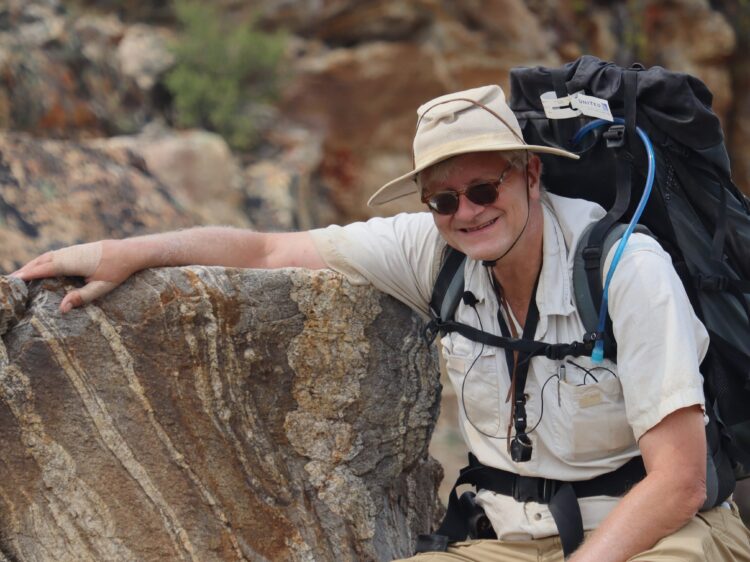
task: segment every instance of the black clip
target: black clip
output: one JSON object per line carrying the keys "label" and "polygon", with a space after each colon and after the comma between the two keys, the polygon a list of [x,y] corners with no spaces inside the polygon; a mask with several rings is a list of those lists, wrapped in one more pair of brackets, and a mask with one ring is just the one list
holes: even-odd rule
{"label": "black clip", "polygon": [[528,477],[519,475],[514,479],[513,486],[513,496],[516,501],[521,502],[527,502],[531,501],[544,504],[548,504],[558,489],[559,481],[536,477]]}
{"label": "black clip", "polygon": [[592,245],[584,248],[581,254],[584,260],[584,266],[586,270],[595,269],[599,269],[601,261],[602,251],[602,245]]}
{"label": "black clip", "polygon": [[422,335],[426,342],[428,346],[432,344],[436,338],[440,330],[437,320],[434,319],[426,324],[422,332]]}
{"label": "black clip", "polygon": [[605,335],[604,331],[594,331],[589,333],[585,334],[583,339],[585,343],[593,345],[596,342],[604,339]]}
{"label": "black clip", "polygon": [[528,436],[524,433],[520,433],[513,437],[510,444],[510,452],[511,458],[515,463],[527,462],[531,459],[533,448],[532,444]]}
{"label": "black clip", "polygon": [[467,524],[468,532],[468,537],[473,540],[482,539],[496,539],[497,537],[491,523],[487,517],[483,508],[477,504],[475,493],[468,491],[463,493],[459,500],[462,512]]}
{"label": "black clip", "polygon": [[700,290],[716,292],[720,291],[724,291],[728,288],[729,282],[729,278],[722,276],[711,276],[700,274],[698,274],[695,278],[696,287]]}
{"label": "black clip", "polygon": [[603,137],[606,141],[606,146],[609,148],[622,148],[625,144],[625,125],[616,124],[609,127],[609,128],[603,135]]}
{"label": "black clip", "polygon": [[433,534],[420,534],[418,537],[415,553],[416,554],[428,552],[446,552],[450,541],[449,537],[445,535]]}
{"label": "black clip", "polygon": [[575,352],[575,343],[571,345],[567,344],[547,344],[544,348],[544,355],[549,359],[554,361],[558,361],[564,359],[568,355]]}

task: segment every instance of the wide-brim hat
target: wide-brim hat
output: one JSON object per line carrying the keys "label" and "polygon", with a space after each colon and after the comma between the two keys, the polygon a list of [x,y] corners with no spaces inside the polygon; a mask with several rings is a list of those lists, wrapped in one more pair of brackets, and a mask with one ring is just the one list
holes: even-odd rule
{"label": "wide-brim hat", "polygon": [[413,170],[385,184],[368,201],[369,206],[380,205],[417,192],[418,188],[415,179],[418,173],[437,163],[457,155],[476,152],[508,151],[523,150],[545,153],[576,159],[577,155],[559,148],[525,144],[516,117],[506,102],[505,94],[499,85],[489,85],[438,97],[424,104],[417,110],[418,119],[413,146]]}

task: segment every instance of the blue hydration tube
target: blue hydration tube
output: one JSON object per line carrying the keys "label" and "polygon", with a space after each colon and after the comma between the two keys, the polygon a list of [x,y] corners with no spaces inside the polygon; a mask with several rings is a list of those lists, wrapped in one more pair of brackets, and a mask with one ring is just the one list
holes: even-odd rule
{"label": "blue hydration tube", "polygon": [[[642,142],[647,153],[648,169],[646,182],[642,196],[634,213],[617,248],[605,280],[597,328],[597,337],[591,358],[593,363],[602,363],[604,356],[604,340],[602,336],[604,332],[608,307],[608,290],[614,272],[623,253],[628,240],[640,218],[644,210],[652,190],[655,173],[655,159],[653,146],[648,136],[640,127],[636,127],[636,131]],[[581,128],[573,139],[573,145],[578,144],[585,135],[599,127],[612,123],[601,119],[597,119]],[[615,117],[614,124],[625,124],[624,119]],[[606,255],[601,257],[606,260]]]}

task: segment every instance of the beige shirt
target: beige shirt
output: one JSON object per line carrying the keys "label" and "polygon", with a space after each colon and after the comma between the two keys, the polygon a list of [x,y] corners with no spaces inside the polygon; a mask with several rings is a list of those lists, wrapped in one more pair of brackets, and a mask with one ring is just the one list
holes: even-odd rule
{"label": "beige shirt", "polygon": [[[530,462],[514,463],[507,452],[506,438],[511,406],[507,400],[510,380],[504,350],[475,343],[455,333],[441,339],[448,374],[458,397],[460,430],[470,450],[486,465],[521,474],[570,481],[585,480],[613,470],[639,454],[637,439],[671,412],[684,407],[704,403],[699,365],[708,347],[708,334],[694,313],[668,255],[653,238],[635,233],[630,239],[612,279],[609,292],[609,310],[618,347],[618,361],[594,365],[587,356],[556,361],[541,357],[533,358],[526,383],[528,430],[534,449]],[[429,213],[416,213],[312,231],[312,236],[321,255],[330,268],[345,274],[354,283],[370,283],[427,316],[430,298],[445,242],[441,238]],[[575,305],[572,283],[573,251],[585,227],[605,215],[602,208],[590,202],[545,194],[543,201],[544,228],[543,264],[536,296],[539,318],[534,339],[552,343],[580,342],[585,330]],[[520,503],[510,497],[483,490],[477,495],[500,539],[540,538],[558,533],[547,506],[532,502]],[[476,310],[461,303],[455,313],[456,320],[499,335],[498,304],[487,271],[478,261],[466,260],[464,287],[478,298]],[[579,499],[585,530],[596,528],[619,500],[605,496]]]}

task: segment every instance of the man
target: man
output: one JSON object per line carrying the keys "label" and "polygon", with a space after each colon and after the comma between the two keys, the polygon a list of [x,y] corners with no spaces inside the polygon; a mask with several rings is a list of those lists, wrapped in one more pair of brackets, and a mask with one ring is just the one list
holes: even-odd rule
{"label": "man", "polygon": [[[706,451],[702,381],[698,368],[708,345],[706,330],[696,318],[667,254],[649,237],[634,234],[610,284],[609,309],[618,346],[617,363],[596,364],[584,357],[519,361],[518,354],[471,341],[453,332],[441,339],[448,373],[457,391],[462,434],[478,461],[516,479],[518,474],[545,489],[547,479],[566,482],[600,481],[642,455],[645,477],[631,489],[573,498],[574,512],[587,537],[570,559],[576,562],[642,560],[750,560],[750,541],[734,505],[727,503],[696,515],[705,500]],[[372,283],[425,315],[446,244],[466,254],[464,301],[455,312],[456,320],[487,332],[564,344],[580,339],[584,329],[571,294],[572,251],[584,228],[605,214],[597,204],[548,195],[542,190],[539,151],[574,158],[570,153],[550,147],[525,145],[517,122],[499,86],[488,86],[437,98],[419,108],[414,147],[414,170],[382,187],[370,201],[374,205],[418,192],[430,211],[301,233],[267,234],[223,228],[209,228],[76,246],[43,255],[14,273],[25,280],[54,275],[83,275],[88,284],[66,295],[60,306],[63,313],[105,294],[137,270],[150,267],[196,264],[262,268],[289,266],[336,269],[356,283]],[[455,542],[444,552],[420,553],[418,560],[561,560],[563,555],[558,530],[568,524],[554,509],[554,496],[521,501],[512,496],[482,488],[476,495],[499,539]],[[514,386],[525,377],[525,388]]]}

